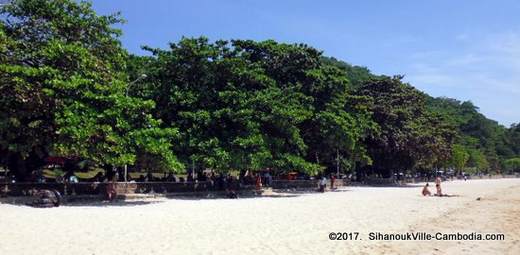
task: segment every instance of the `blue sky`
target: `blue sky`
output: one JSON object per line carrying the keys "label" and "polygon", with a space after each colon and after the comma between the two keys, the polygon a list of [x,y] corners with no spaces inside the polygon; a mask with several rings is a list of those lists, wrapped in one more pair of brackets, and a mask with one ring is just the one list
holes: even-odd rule
{"label": "blue sky", "polygon": [[485,115],[507,126],[520,121],[520,1],[510,0],[457,0],[418,1],[414,0],[373,1],[309,0],[192,0],[188,1],[162,0],[147,1],[141,0],[93,0],[93,6],[101,15],[120,11],[127,22],[122,27],[124,34],[122,38],[123,44],[130,52],[141,54],[140,45],[165,48],[168,42],[177,41],[183,36],[192,37],[205,36],[211,39],[249,39],[260,40],[271,39],[291,43],[305,43],[324,51],[325,55],[332,56],[350,63],[367,67],[377,74],[404,74],[406,81],[433,96],[445,96],[474,102]]}

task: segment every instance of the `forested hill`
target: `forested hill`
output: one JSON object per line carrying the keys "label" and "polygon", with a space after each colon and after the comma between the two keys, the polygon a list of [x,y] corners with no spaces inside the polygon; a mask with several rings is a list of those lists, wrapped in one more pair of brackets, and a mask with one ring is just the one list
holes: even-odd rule
{"label": "forested hill", "polygon": [[431,109],[446,116],[446,119],[452,123],[457,129],[459,135],[456,141],[465,151],[469,155],[468,162],[470,167],[480,168],[489,166],[495,169],[499,169],[501,162],[503,163],[508,159],[514,157],[519,153],[518,148],[519,140],[515,136],[515,132],[519,132],[515,124],[509,129],[486,117],[478,111],[478,107],[469,101],[463,102],[454,99],[446,98],[435,98],[429,97],[428,104]]}
{"label": "forested hill", "polygon": [[171,42],[166,49],[145,48],[151,56],[133,56],[122,47],[118,25],[123,20],[118,14],[103,16],[96,14],[89,2],[66,0],[19,0],[0,7],[0,168],[7,169],[21,181],[28,179],[32,172],[45,166],[50,158],[60,158],[67,162],[67,170],[94,167],[109,169],[126,166],[145,171],[166,171],[181,172],[211,169],[222,173],[269,170],[276,175],[295,171],[311,175],[339,172],[363,177],[374,174],[389,177],[398,172],[433,172],[442,169],[471,172],[520,171],[520,126],[505,128],[483,116],[473,104],[444,98],[432,98],[403,81],[401,76],[386,77],[372,74],[367,68],[354,66],[323,55],[320,50],[304,44],[287,44],[274,41],[232,40],[211,41],[206,38],[185,38]]}
{"label": "forested hill", "polygon": [[[514,123],[511,127],[507,128],[495,121],[488,118],[479,112],[479,108],[469,101],[462,102],[458,100],[446,97],[436,97],[427,96],[426,104],[430,111],[443,115],[445,120],[455,127],[457,132],[456,143],[454,146],[456,154],[461,153],[467,160],[465,165],[474,170],[483,168],[506,169],[518,163],[517,159],[509,160],[520,155],[520,125]],[[366,82],[375,79],[380,79],[383,77],[371,73],[369,69],[365,67],[357,66],[338,60],[333,57],[323,57],[322,60],[326,63],[334,65],[343,70],[349,78],[351,84],[354,89],[358,88]]]}

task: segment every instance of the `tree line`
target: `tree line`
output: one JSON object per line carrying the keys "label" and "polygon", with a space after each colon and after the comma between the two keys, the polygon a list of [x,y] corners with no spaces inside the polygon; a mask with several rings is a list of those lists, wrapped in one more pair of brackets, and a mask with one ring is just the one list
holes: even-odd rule
{"label": "tree line", "polygon": [[520,140],[520,124],[506,128],[482,115],[472,103],[446,98],[433,98],[404,82],[399,75],[391,77],[372,74],[367,68],[355,66],[323,55],[321,51],[304,44],[287,44],[274,41],[230,40],[210,41],[206,38],[186,38],[170,43],[167,49],[144,47],[149,53],[148,57],[129,54],[122,46],[119,37],[122,32],[114,27],[122,21],[119,14],[104,16],[96,14],[89,3],[66,0],[15,0],[0,8],[0,164],[23,180],[33,171],[45,165],[48,157],[61,157],[74,162],[87,160],[90,164],[108,168],[128,165],[140,170],[181,172],[208,169],[221,172],[270,170],[275,173],[299,172],[314,175],[325,172],[351,173],[361,178],[374,173],[388,178],[397,172],[429,172],[440,169],[454,168],[458,171],[489,172],[519,170]]}

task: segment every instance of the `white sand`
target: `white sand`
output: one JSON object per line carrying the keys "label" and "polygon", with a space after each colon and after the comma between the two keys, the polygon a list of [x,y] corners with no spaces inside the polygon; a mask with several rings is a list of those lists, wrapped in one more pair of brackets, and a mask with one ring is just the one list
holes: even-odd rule
{"label": "white sand", "polygon": [[[307,194],[284,198],[265,198],[198,200],[165,199],[160,202],[142,205],[122,206],[70,206],[46,209],[0,204],[0,254],[332,254],[370,254],[377,253],[428,254],[520,254],[520,179],[457,181],[443,183],[443,190],[450,194],[457,194],[461,197],[441,198],[419,196],[421,187],[395,188],[353,187],[323,194]],[[458,232],[505,233],[506,241],[459,242],[455,241],[402,241],[398,242],[368,241],[368,234],[375,231],[403,233],[414,231],[454,233]],[[361,241],[329,241],[329,232],[355,232],[360,232]],[[482,201],[476,201],[476,197],[482,197]]]}

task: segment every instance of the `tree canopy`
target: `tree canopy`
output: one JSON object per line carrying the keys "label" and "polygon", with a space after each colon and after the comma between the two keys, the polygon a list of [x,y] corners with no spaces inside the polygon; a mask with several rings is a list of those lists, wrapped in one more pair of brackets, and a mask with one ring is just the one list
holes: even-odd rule
{"label": "tree canopy", "polygon": [[312,175],[327,172],[357,173],[359,177],[373,173],[388,177],[398,172],[432,171],[444,168],[480,172],[517,170],[516,161],[520,154],[520,126],[504,127],[482,115],[472,103],[446,98],[433,98],[404,82],[401,76],[390,77],[372,74],[368,68],[356,66],[323,55],[321,51],[305,44],[287,44],[274,41],[230,40],[211,41],[206,38],[186,38],[170,43],[167,49],[145,47],[150,56],[138,56],[127,53],[119,41],[121,31],[113,27],[123,21],[119,14],[104,16],[96,15],[89,3],[67,0],[18,0],[0,7],[0,162],[23,179],[29,172],[43,165],[49,156],[88,160],[103,166],[132,165],[136,168],[157,171],[175,171],[213,169],[221,172],[270,169],[276,173],[300,172]]}
{"label": "tree canopy", "polygon": [[159,128],[160,120],[154,119],[150,113],[156,103],[138,98],[126,97],[124,92],[129,80],[125,70],[127,54],[121,47],[118,38],[120,31],[111,27],[121,21],[118,15],[100,16],[95,14],[89,3],[63,0],[48,1],[40,0],[14,1],[2,7],[0,14],[5,16],[0,22],[0,60],[0,99],[0,147],[10,167],[22,177],[26,167],[33,168],[44,163],[43,159],[49,155],[88,159],[98,163],[117,166],[134,163],[139,153],[157,155],[160,160],[174,169],[182,169],[171,150],[171,139],[177,135],[177,130]]}

